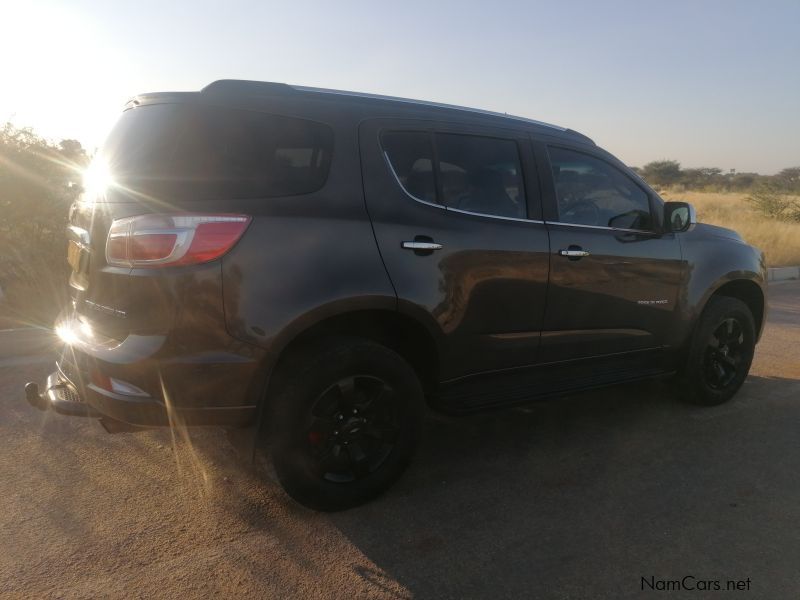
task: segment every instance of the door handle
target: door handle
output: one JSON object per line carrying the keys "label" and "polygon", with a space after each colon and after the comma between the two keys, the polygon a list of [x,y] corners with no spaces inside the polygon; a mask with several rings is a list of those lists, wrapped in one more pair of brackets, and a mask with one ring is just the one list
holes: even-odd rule
{"label": "door handle", "polygon": [[442,248],[442,245],[434,242],[410,241],[405,241],[400,245],[405,249],[429,251],[438,250]]}
{"label": "door handle", "polygon": [[570,260],[578,260],[583,257],[590,255],[590,252],[585,250],[579,246],[574,245],[570,245],[567,249],[563,249],[559,250],[559,255],[567,257]]}

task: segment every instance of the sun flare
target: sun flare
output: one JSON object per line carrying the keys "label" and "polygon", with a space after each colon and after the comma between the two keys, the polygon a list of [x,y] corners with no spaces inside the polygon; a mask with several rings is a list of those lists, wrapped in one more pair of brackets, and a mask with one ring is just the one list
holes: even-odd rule
{"label": "sun flare", "polygon": [[88,199],[94,199],[99,195],[104,193],[108,188],[114,184],[113,178],[108,163],[100,156],[96,156],[83,173],[83,185]]}

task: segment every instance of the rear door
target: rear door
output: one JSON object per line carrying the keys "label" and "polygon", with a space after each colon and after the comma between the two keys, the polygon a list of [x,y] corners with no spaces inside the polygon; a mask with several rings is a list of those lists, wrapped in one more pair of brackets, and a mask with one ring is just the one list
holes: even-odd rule
{"label": "rear door", "polygon": [[661,201],[607,154],[587,148],[556,144],[535,144],[538,156],[549,161],[551,167],[543,178],[546,192],[545,215],[551,241],[551,268],[541,353],[547,362],[660,349],[673,320],[682,273],[680,246],[674,234],[661,232],[660,219]]}
{"label": "rear door", "polygon": [[426,121],[380,119],[367,121],[359,129],[366,202],[382,256],[398,297],[400,310],[424,321],[442,340],[446,362],[440,367],[443,380],[477,372],[533,364],[537,361],[548,275],[548,236],[540,214],[539,187],[533,156],[525,134],[476,126]]}

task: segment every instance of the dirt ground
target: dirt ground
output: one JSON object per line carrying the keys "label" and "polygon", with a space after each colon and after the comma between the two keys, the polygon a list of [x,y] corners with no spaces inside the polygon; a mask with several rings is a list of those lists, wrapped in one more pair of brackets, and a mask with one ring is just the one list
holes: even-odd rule
{"label": "dirt ground", "polygon": [[800,282],[772,285],[769,321],[751,376],[738,396],[726,406],[703,409],[677,403],[664,382],[637,384],[565,398],[520,409],[458,419],[431,416],[418,458],[398,485],[373,504],[330,516],[309,511],[289,501],[264,465],[243,465],[223,431],[209,429],[173,434],[166,430],[108,435],[96,422],[35,411],[21,399],[24,381],[44,379],[53,360],[42,349],[12,333],[0,334],[0,344],[15,349],[0,359],[0,598],[226,597],[379,598],[619,598],[663,597],[642,581],[683,580],[751,581],[736,597],[787,598],[800,596],[800,535],[800,296]]}

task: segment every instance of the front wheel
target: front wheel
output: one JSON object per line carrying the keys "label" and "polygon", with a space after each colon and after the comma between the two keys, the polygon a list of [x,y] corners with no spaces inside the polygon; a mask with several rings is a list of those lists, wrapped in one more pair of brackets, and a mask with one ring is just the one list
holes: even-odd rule
{"label": "front wheel", "polygon": [[390,349],[371,341],[358,338],[334,338],[310,345],[297,352],[288,360],[279,373],[276,394],[270,401],[273,407],[273,462],[280,482],[289,495],[301,504],[317,510],[341,510],[366,502],[385,490],[403,473],[415,450],[423,415],[423,392],[415,372],[405,360]]}
{"label": "front wheel", "polygon": [[753,359],[755,344],[755,330],[753,316],[747,305],[738,299],[727,297],[712,297],[700,318],[691,342],[686,364],[681,377],[683,396],[691,403],[708,406],[721,404],[732,398],[742,385],[748,374]]}

